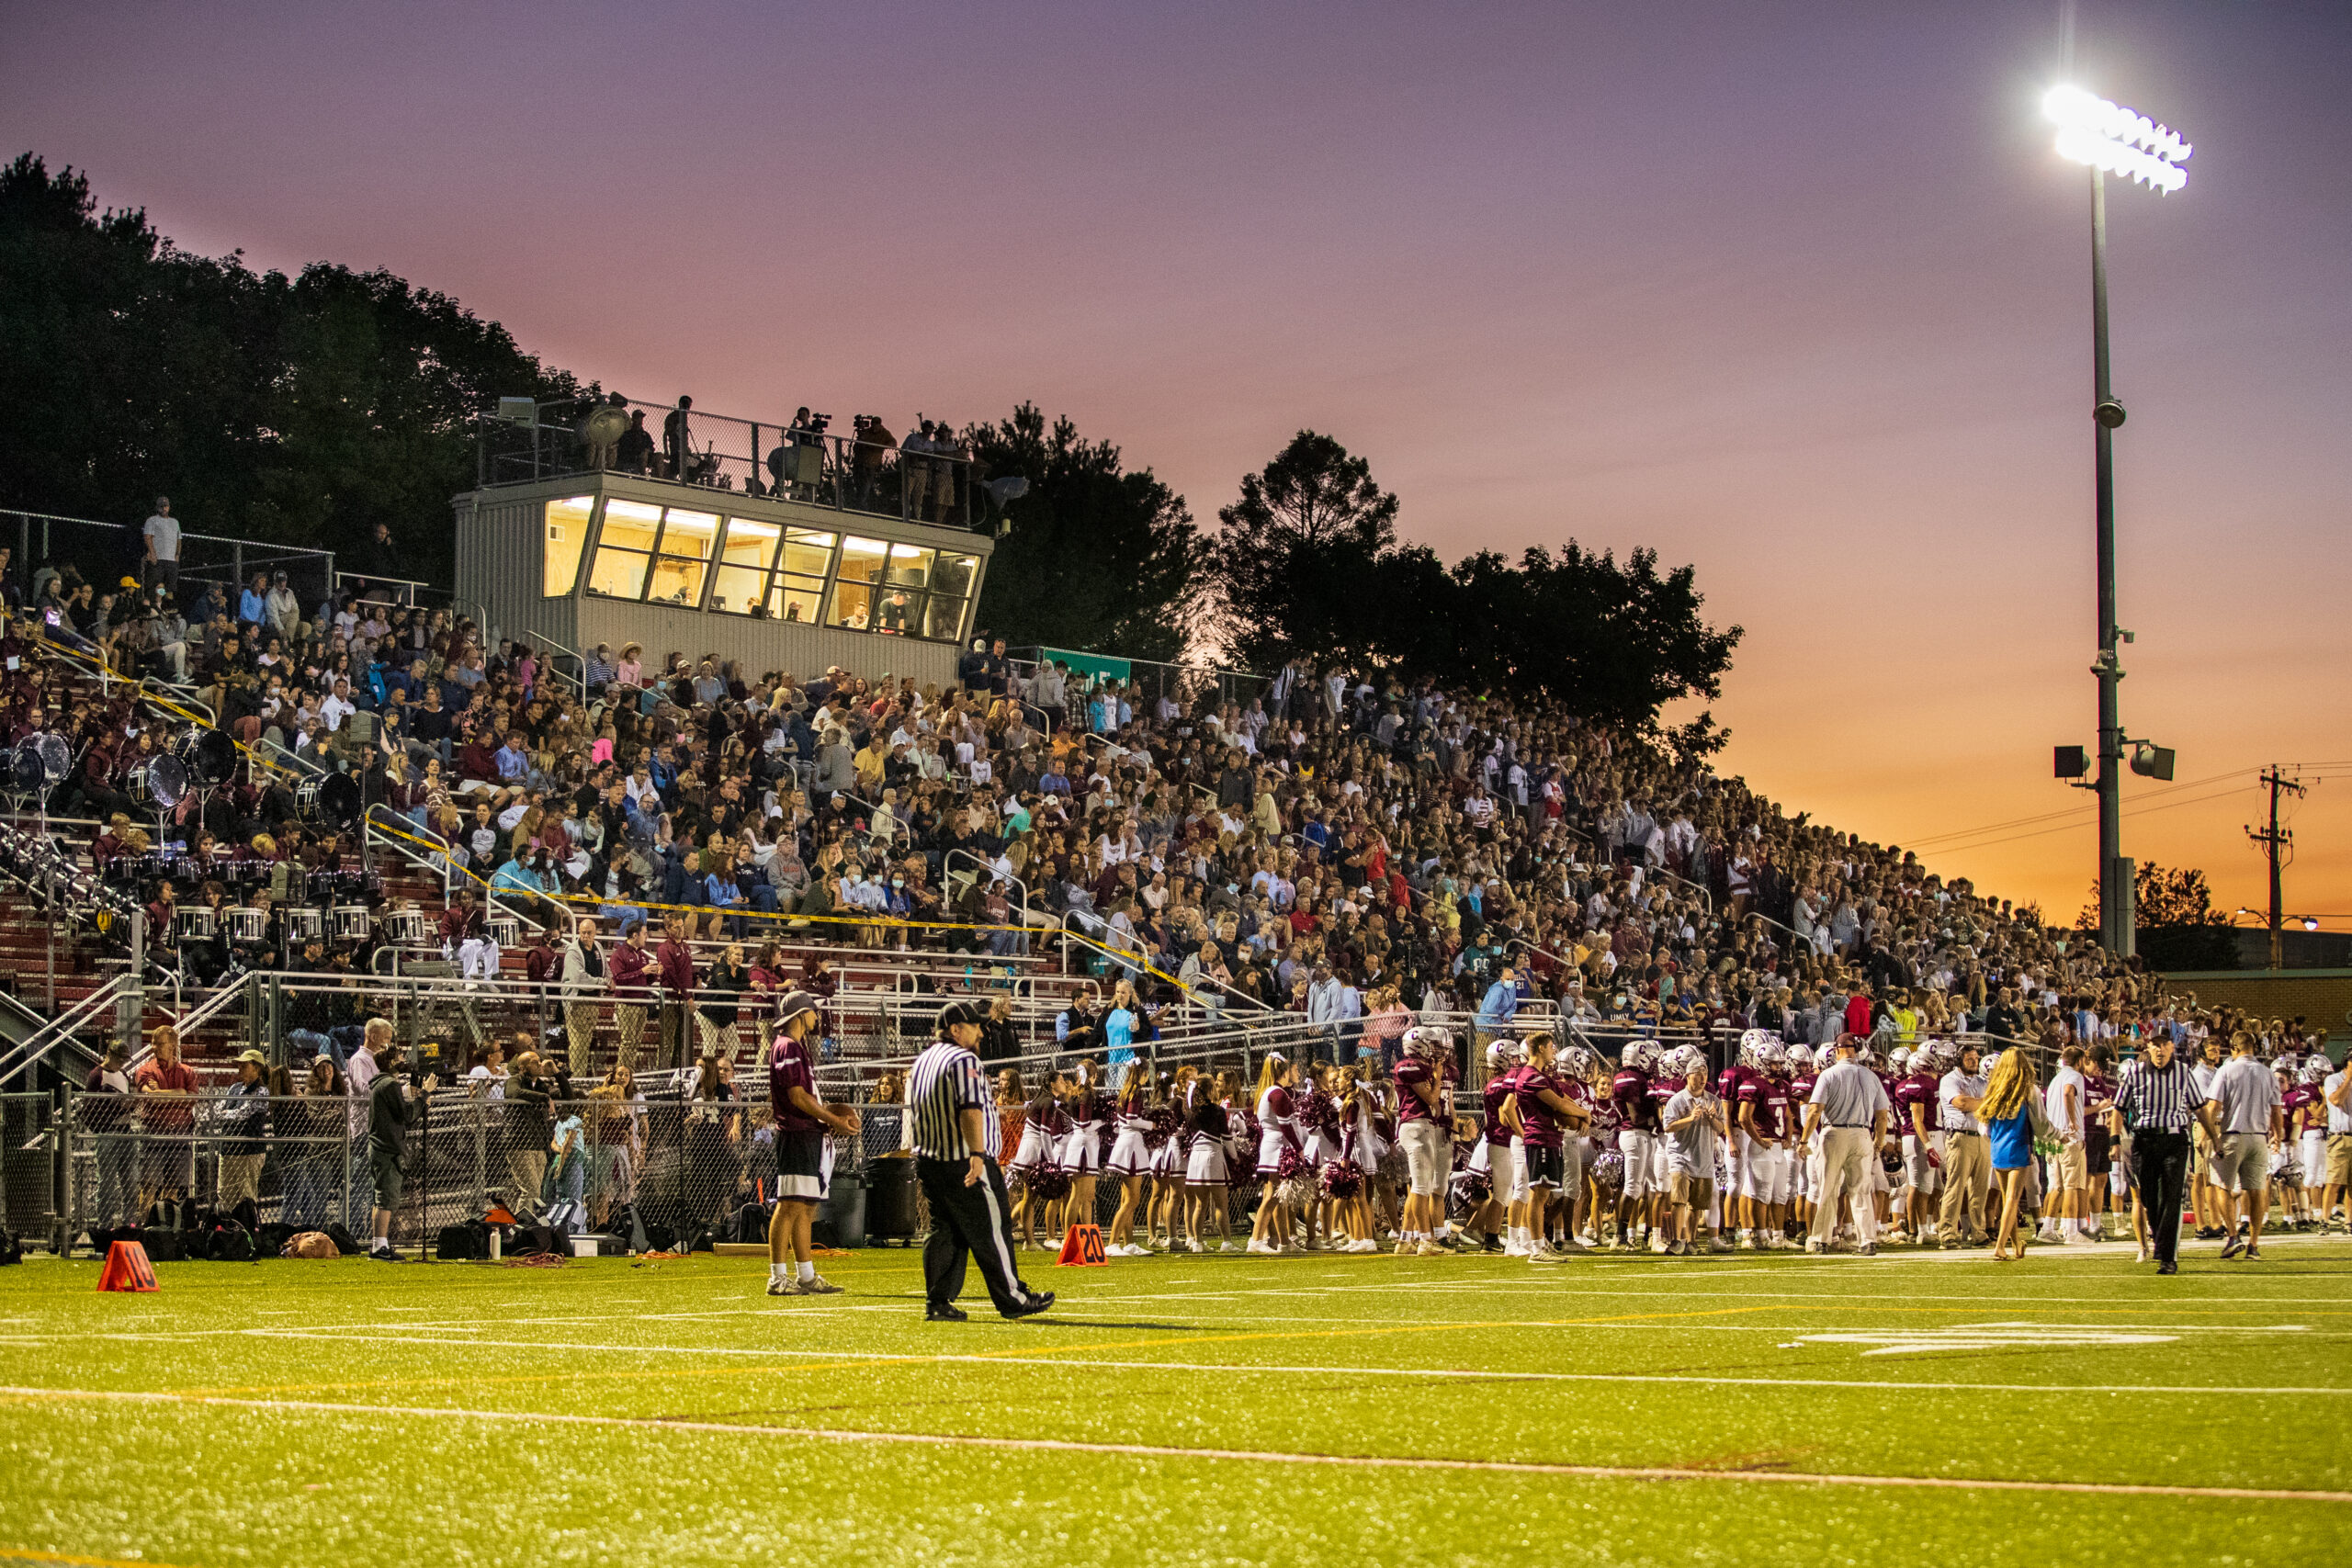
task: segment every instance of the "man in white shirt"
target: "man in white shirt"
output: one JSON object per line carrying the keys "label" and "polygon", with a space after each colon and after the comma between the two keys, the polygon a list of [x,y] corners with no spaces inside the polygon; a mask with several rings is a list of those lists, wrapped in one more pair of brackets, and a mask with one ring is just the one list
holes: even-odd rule
{"label": "man in white shirt", "polygon": [[[2226,1234],[2226,1224],[2208,1222],[2209,1213],[2217,1220],[2230,1212],[2231,1203],[2213,1169],[2218,1148],[2213,1135],[2201,1121],[2193,1129],[2193,1155],[2190,1177],[2192,1203],[2199,1221],[2199,1239],[2220,1238]],[[2209,1101],[2214,1099],[2214,1083],[2222,1061],[2222,1043],[2209,1032],[2196,1039],[2197,1051],[2191,1062],[2191,1077],[2198,1089]]]}
{"label": "man in white shirt", "polygon": [[2060,1052],[2060,1066],[2044,1091],[2045,1110],[2061,1144],[2051,1162],[2051,1201],[2045,1213],[2041,1239],[2053,1244],[2081,1240],[2077,1224],[2088,1213],[2088,1180],[2083,1127],[2087,1088],[2079,1067],[2085,1055],[2082,1046],[2071,1043]]}
{"label": "man in white shirt", "polygon": [[351,700],[347,679],[340,677],[335,681],[332,694],[320,705],[320,717],[325,728],[331,733],[339,732],[345,719],[356,711],[356,705]]}
{"label": "man in white shirt", "polygon": [[[1985,1123],[1975,1119],[1975,1107],[1985,1096],[1985,1075],[1980,1075],[1975,1046],[1962,1046],[1958,1064],[1936,1086],[1936,1124],[1943,1133],[1943,1209],[1936,1217],[1937,1246],[1983,1246],[1985,1242],[1985,1197],[1992,1192],[1992,1160],[1985,1148]],[[1969,1239],[1962,1242],[1962,1228],[1969,1232]]]}
{"label": "man in white shirt", "polygon": [[[2352,1065],[2325,1077],[2322,1089],[2326,1119],[2325,1179],[2324,1199],[2321,1211],[2324,1225],[2339,1202],[2352,1203]],[[2348,1208],[2345,1226],[2352,1229],[2352,1208]]]}
{"label": "man in white shirt", "polygon": [[181,549],[181,525],[172,513],[168,496],[157,496],[154,513],[143,524],[143,584],[151,592],[160,581],[176,603],[178,597],[177,578]]}
{"label": "man in white shirt", "polygon": [[[2255,1055],[2255,1036],[2243,1032],[2233,1037],[2231,1060],[2213,1074],[2213,1099],[2219,1113],[2219,1148],[2214,1161],[2215,1181],[2233,1196],[2231,1234],[2221,1254],[2225,1260],[2243,1253],[2249,1260],[2260,1258],[2259,1240],[2267,1211],[2270,1155],[2282,1133],[2283,1099],[2271,1068]],[[2238,1229],[2240,1218],[2247,1228]]]}

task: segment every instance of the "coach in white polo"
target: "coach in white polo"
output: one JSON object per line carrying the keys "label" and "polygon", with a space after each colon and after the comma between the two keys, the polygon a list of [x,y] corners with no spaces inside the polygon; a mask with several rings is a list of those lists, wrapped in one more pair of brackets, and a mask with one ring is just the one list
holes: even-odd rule
{"label": "coach in white polo", "polygon": [[[2259,1258],[2259,1239],[2267,1211],[2270,1152],[2282,1134],[2283,1099],[2271,1068],[2255,1055],[2255,1037],[2249,1032],[2233,1035],[2230,1060],[2214,1074],[2211,1096],[2218,1112],[2219,1138],[2213,1167],[2217,1185],[2227,1190],[2244,1212],[2234,1215],[2222,1256],[2226,1260],[2243,1252],[2248,1258]],[[2237,1221],[2243,1219],[2248,1228],[2240,1229]]]}
{"label": "coach in white polo", "polygon": [[1805,1111],[1805,1134],[1822,1127],[1823,1175],[1807,1252],[1825,1253],[1836,1230],[1841,1209],[1851,1208],[1862,1254],[1875,1257],[1876,1218],[1870,1171],[1883,1148],[1891,1119],[1891,1103],[1877,1075],[1853,1059],[1864,1037],[1849,1032],[1840,1035],[1836,1044],[1837,1061],[1817,1078]]}

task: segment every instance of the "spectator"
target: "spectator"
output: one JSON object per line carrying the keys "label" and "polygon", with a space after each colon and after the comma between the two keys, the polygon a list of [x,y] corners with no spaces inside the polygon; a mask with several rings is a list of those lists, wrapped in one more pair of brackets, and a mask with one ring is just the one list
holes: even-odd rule
{"label": "spectator", "polygon": [[372,1056],[376,1071],[368,1093],[368,1155],[372,1199],[370,1256],[381,1261],[403,1261],[391,1246],[390,1232],[403,1193],[412,1100],[417,1091],[429,1095],[437,1086],[437,1077],[428,1074],[414,1087],[402,1074],[389,1069],[395,1046],[390,1024],[383,1019],[371,1019],[367,1025],[367,1053]]}
{"label": "spectator", "polygon": [[169,497],[160,495],[155,498],[154,512],[143,524],[143,586],[151,592],[159,587],[176,598],[183,532],[179,521],[173,513]]}
{"label": "spectator", "polygon": [[258,1204],[270,1115],[268,1086],[265,1080],[266,1055],[257,1049],[248,1049],[238,1057],[236,1080],[226,1091],[216,1113],[221,1136],[216,1207],[224,1213],[247,1205],[247,1224]]}
{"label": "spectator", "polygon": [[92,1134],[98,1187],[93,1218],[95,1228],[109,1228],[135,1224],[140,1215],[135,1165],[138,1142],[130,1100],[133,1084],[124,1069],[129,1055],[119,1041],[108,1043],[103,1060],[88,1076],[81,1102],[82,1128]]}
{"label": "spectator", "polygon": [[179,1204],[194,1196],[194,1098],[199,1086],[197,1075],[182,1059],[177,1028],[164,1023],[150,1034],[152,1057],[132,1075],[133,1088],[141,1099],[143,1151],[142,1207],[161,1207],[166,1224],[175,1223]]}

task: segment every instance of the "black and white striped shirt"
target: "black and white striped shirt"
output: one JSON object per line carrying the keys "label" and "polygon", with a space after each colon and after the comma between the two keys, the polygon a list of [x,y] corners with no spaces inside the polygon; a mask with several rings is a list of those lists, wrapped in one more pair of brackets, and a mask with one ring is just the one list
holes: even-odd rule
{"label": "black and white striped shirt", "polygon": [[2143,1058],[2127,1065],[2120,1074],[2114,1102],[2122,1114],[2127,1127],[2135,1132],[2185,1132],[2195,1119],[2195,1112],[2209,1098],[2198,1085],[2190,1065],[2177,1055],[2169,1065],[2160,1069]]}
{"label": "black and white striped shirt", "polygon": [[[912,1122],[912,1146],[917,1156],[940,1160],[965,1160],[977,1152],[996,1159],[1001,1156],[1001,1134],[986,1076],[975,1053],[947,1041],[936,1041],[914,1060],[908,1079],[907,1100]],[[960,1119],[962,1111],[982,1110],[986,1147],[976,1151],[966,1142]]]}

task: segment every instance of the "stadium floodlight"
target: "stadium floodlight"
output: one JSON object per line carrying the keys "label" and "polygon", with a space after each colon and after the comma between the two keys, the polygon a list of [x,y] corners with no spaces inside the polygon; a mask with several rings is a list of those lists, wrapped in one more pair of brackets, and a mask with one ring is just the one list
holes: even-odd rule
{"label": "stadium floodlight", "polygon": [[[2098,652],[2090,668],[2098,685],[2098,795],[2099,807],[2098,872],[2101,945],[2126,958],[2133,953],[2131,863],[2120,854],[2120,776],[2125,741],[2119,711],[2120,645],[2131,638],[2117,624],[2113,458],[2112,435],[2125,422],[2126,411],[2112,390],[2109,372],[2104,181],[2110,173],[2166,195],[2185,187],[2191,144],[2171,129],[2074,85],[2052,87],[2041,99],[2044,116],[2058,127],[2055,147],[2061,156],[2089,168],[2091,218],[2096,541]],[[2145,746],[2132,760],[2133,771],[2169,777],[2171,753]]]}
{"label": "stadium floodlight", "polygon": [[2075,85],[2052,87],[2042,99],[2044,115],[2059,127],[2055,143],[2056,152],[2071,161],[2141,183],[2165,195],[2184,188],[2188,175],[2182,165],[2194,150],[2177,131]]}

